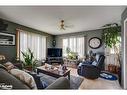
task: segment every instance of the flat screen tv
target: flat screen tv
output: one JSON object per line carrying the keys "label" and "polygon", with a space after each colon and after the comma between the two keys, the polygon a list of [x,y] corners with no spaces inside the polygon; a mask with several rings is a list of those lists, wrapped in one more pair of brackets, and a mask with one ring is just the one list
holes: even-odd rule
{"label": "flat screen tv", "polygon": [[47,57],[62,57],[62,48],[48,48],[47,51]]}

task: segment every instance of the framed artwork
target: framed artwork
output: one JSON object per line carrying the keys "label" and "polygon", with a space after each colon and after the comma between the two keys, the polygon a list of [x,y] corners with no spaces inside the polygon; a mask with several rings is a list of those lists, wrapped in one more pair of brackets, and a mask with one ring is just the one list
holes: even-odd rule
{"label": "framed artwork", "polygon": [[15,34],[7,33],[0,32],[0,45],[8,46],[12,46],[15,45]]}

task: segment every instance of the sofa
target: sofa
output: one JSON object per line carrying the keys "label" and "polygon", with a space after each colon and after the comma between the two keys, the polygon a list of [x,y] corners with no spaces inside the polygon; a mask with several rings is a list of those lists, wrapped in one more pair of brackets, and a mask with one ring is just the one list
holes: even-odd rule
{"label": "sofa", "polygon": [[[9,89],[32,89],[30,87],[20,80],[14,76],[9,73],[4,66],[0,64],[0,89],[2,89],[2,84],[4,84],[4,85],[8,86],[8,88],[11,86],[13,87]],[[69,89],[70,87],[70,83],[68,79],[64,77],[60,77],[62,78],[58,78],[57,80],[47,87],[44,89]],[[7,89],[6,87],[3,89]]]}
{"label": "sofa", "polygon": [[97,79],[100,75],[100,73],[103,69],[105,56],[103,55],[97,54],[94,61],[86,61],[79,64],[77,72],[78,72],[78,74],[86,78],[91,79]]}

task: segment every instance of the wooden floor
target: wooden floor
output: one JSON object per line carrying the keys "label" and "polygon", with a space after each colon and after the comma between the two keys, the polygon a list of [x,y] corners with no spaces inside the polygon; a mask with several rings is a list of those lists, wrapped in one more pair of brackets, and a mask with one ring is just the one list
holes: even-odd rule
{"label": "wooden floor", "polygon": [[97,90],[102,89],[122,89],[119,84],[118,80],[116,81],[112,81],[100,78],[99,78],[95,80],[93,80],[87,79],[83,77],[78,75],[77,73],[77,69],[76,69],[69,67],[67,67],[71,70],[70,74],[76,76],[78,76],[84,78],[84,79],[79,88],[79,89],[83,90],[81,89],[86,89],[86,90],[91,89],[95,90],[93,89],[99,89]]}

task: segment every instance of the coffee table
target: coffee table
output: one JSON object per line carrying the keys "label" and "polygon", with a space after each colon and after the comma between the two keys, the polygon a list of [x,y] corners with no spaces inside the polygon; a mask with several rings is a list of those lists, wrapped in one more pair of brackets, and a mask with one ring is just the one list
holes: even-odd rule
{"label": "coffee table", "polygon": [[69,81],[70,79],[70,70],[69,69],[65,70],[59,70],[59,69],[55,67],[55,69],[51,69],[50,67],[50,69],[45,67],[45,65],[43,66],[37,67],[37,74],[42,73],[56,78],[63,77],[69,76],[68,77]]}

